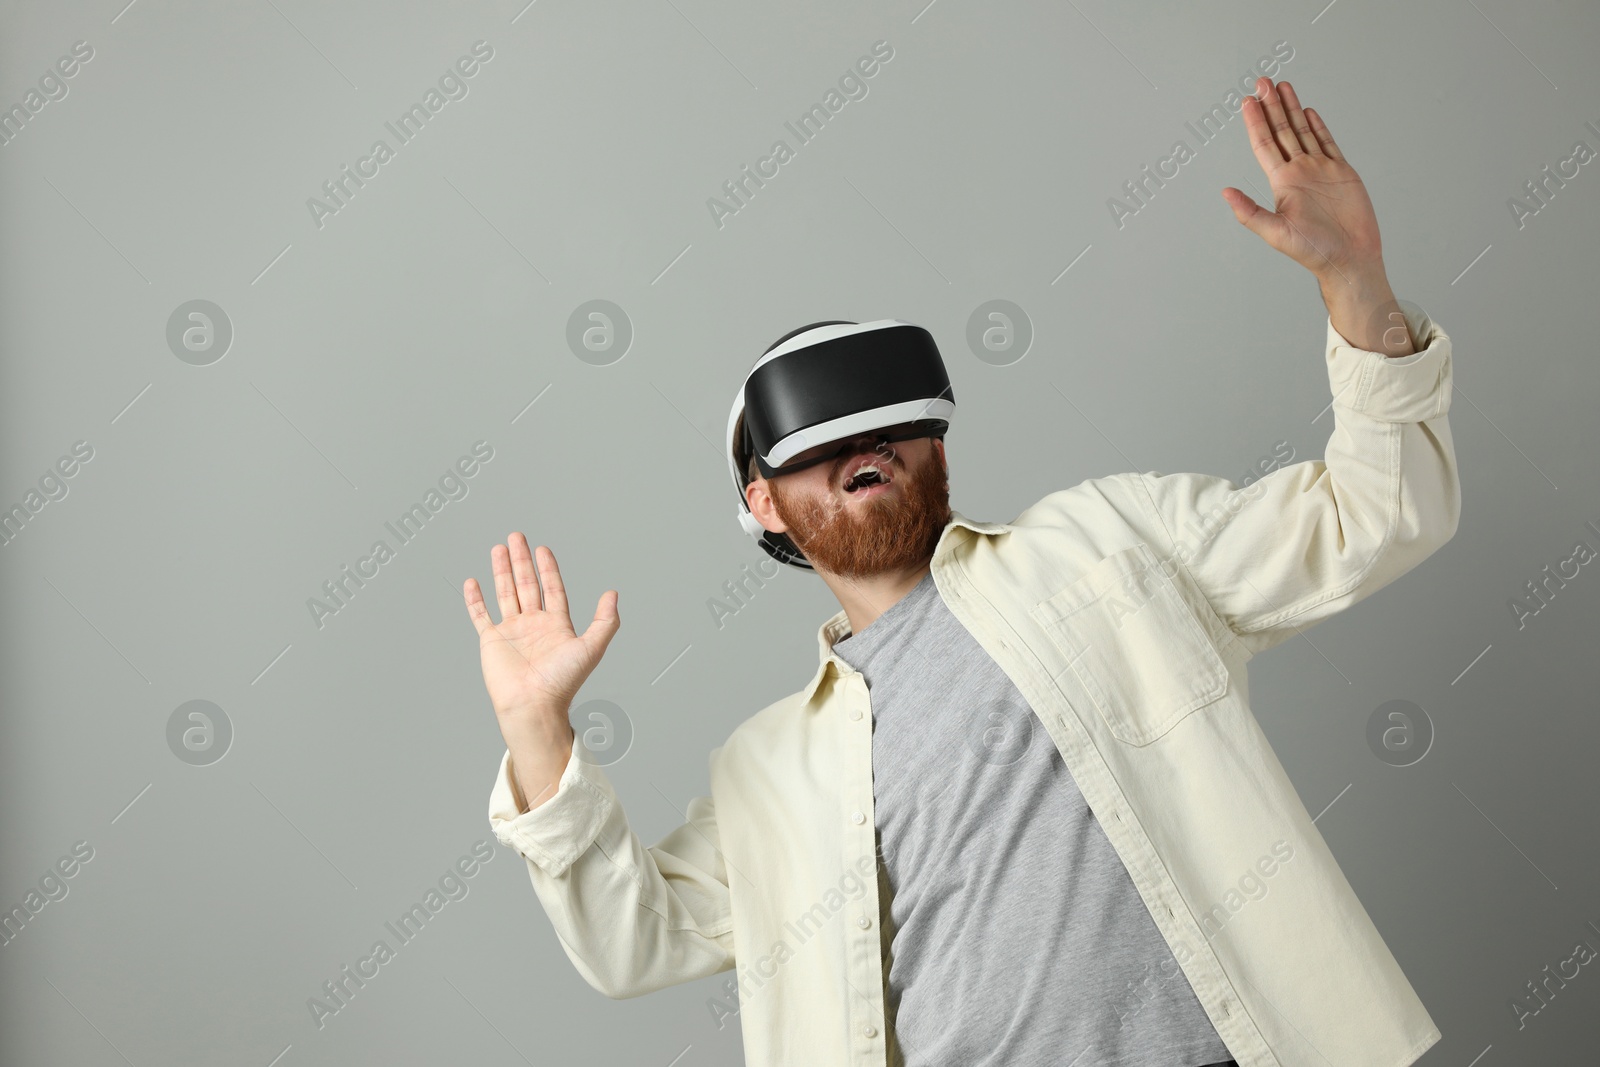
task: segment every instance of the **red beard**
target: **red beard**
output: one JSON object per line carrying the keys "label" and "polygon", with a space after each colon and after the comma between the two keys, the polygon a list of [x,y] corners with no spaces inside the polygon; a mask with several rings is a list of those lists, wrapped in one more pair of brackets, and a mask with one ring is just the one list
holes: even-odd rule
{"label": "red beard", "polygon": [[948,480],[936,451],[930,447],[920,466],[908,471],[900,455],[889,450],[892,488],[873,498],[857,501],[840,498],[831,486],[824,497],[787,498],[782,475],[769,481],[775,511],[789,528],[786,533],[815,568],[850,578],[863,578],[882,572],[905,571],[928,561],[951,515]]}

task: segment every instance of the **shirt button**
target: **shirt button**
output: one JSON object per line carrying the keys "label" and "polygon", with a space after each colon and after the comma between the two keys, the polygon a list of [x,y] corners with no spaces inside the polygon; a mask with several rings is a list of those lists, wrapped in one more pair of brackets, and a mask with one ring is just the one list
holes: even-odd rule
{"label": "shirt button", "polygon": [[877,1032],[874,1026],[868,1024],[863,1027],[863,1033],[865,1037],[872,1038],[876,1036]]}
{"label": "shirt button", "polygon": [[864,815],[861,811],[857,810],[852,812],[851,817],[852,821],[857,824],[861,824],[866,820]]}
{"label": "shirt button", "polygon": [[870,920],[865,916],[858,917],[858,924],[862,929],[866,929],[870,927]]}
{"label": "shirt button", "polygon": [[852,720],[858,720],[863,716],[859,708],[851,708],[849,712],[849,718]]}

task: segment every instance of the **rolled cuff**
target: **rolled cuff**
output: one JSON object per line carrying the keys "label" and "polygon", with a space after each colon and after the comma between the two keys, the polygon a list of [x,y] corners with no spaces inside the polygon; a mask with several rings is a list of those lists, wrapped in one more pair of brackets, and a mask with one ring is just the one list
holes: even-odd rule
{"label": "rolled cuff", "polygon": [[552,876],[559,877],[595,841],[614,803],[598,766],[583,757],[581,737],[575,735],[568,761],[558,781],[556,792],[526,813],[519,813],[512,788],[509,749],[503,756],[489,802],[489,820],[493,833],[502,844],[522,854]]}
{"label": "rolled cuff", "polygon": [[1382,353],[1355,347],[1333,327],[1330,315],[1327,326],[1326,359],[1334,405],[1370,416],[1380,421],[1398,423],[1417,422],[1447,413],[1452,400],[1452,365],[1450,337],[1418,306],[1402,300],[1400,309],[1417,352],[1401,357],[1388,357]]}

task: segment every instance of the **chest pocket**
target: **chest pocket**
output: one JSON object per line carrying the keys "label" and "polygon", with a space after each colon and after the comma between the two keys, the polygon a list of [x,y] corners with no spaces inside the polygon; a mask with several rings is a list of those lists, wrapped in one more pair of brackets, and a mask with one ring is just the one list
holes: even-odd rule
{"label": "chest pocket", "polygon": [[1070,668],[1089,693],[1112,734],[1125,743],[1144,746],[1161,736],[1192,712],[1224,695],[1228,685],[1228,669],[1201,625],[1148,546],[1142,543],[1115,553],[1096,564],[1085,574],[1029,611],[1068,658]]}

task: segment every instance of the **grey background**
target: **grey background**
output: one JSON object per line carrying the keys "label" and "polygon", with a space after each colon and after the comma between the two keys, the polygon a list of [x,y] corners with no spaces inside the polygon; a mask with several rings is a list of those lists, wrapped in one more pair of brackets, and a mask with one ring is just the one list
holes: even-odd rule
{"label": "grey background", "polygon": [[[1283,39],[1295,54],[1279,72],[1324,116],[1376,202],[1394,291],[1428,311],[1453,338],[1464,511],[1458,536],[1410,576],[1251,664],[1253,708],[1352,882],[1445,1035],[1423,1064],[1593,1064],[1600,985],[1593,963],[1520,1031],[1508,1003],[1600,923],[1596,691],[1600,580],[1589,566],[1520,631],[1507,602],[1600,525],[1592,329],[1600,177],[1591,163],[1520,229],[1506,203],[1600,126],[1599,11],[1581,3],[1111,5],[639,3],[105,3],[4,5],[0,106],[11,107],[80,39],[95,55],[0,153],[0,504],[9,509],[80,439],[95,455],[0,553],[0,900],[9,909],[80,839],[95,855],[0,954],[0,1060],[8,1064],[741,1063],[738,1026],[718,1029],[706,1005],[730,974],[617,1003],[590,990],[563,955],[517,856],[504,849],[322,1029],[306,1004],[488,832],[485,803],[502,750],[459,587],[513,529],[556,551],[581,629],[605,588],[619,588],[623,628],[580,698],[614,701],[633,739],[608,768],[639,836],[655,842],[708,787],[706,756],[742,719],[805,682],[815,667],[815,627],[838,607],[815,577],[785,570],[719,628],[707,601],[764,556],[738,528],[720,440],[739,376],[778,335],[816,319],[900,317],[928,326],[942,346],[961,408],[949,440],[954,506],[975,518],[1008,519],[1047,492],[1116,470],[1200,470],[1240,479],[1281,440],[1317,459],[1331,429],[1322,348],[1326,314],[1311,276],[1233,221],[1222,186],[1272,202],[1238,116],[1121,229],[1105,204],[1158,158]],[[495,56],[321,229],[305,204],[481,38]],[[480,439],[495,458],[320,629],[306,605]],[[1367,745],[1368,718],[1391,699],[1420,705],[1437,734],[1421,762],[1394,768]],[[195,367],[168,349],[168,317],[195,298],[216,302],[235,332],[224,358]],[[996,367],[965,344],[969,317],[994,298],[1022,307],[1035,334],[1024,358]],[[224,759],[194,767],[168,748],[168,718],[188,700],[214,701],[234,730]],[[622,307],[635,335],[625,356],[597,367],[568,347],[568,317],[596,298]],[[785,130],[881,38],[895,54],[809,145]],[[705,203],[781,137],[797,155],[719,229]]]}

